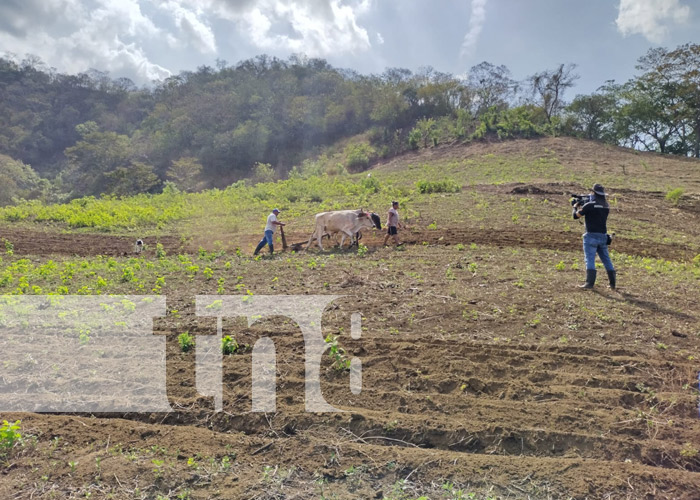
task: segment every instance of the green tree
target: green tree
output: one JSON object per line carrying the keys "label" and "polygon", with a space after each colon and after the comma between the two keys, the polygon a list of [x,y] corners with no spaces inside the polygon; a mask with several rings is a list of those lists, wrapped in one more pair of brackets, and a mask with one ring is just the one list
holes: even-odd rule
{"label": "green tree", "polygon": [[638,127],[641,134],[652,139],[651,145],[648,141],[642,143],[648,148],[664,152],[700,157],[700,44],[685,44],[671,51],[664,48],[652,48],[640,59],[636,68],[644,73],[628,83],[628,114]]}
{"label": "green tree", "polygon": [[668,153],[672,149],[678,149],[673,145],[678,139],[678,132],[683,122],[678,103],[678,98],[668,86],[660,85],[658,81],[641,78],[629,81],[620,87],[616,126],[623,143],[631,147],[642,147],[647,150]]}
{"label": "green tree", "polygon": [[275,172],[271,165],[266,163],[257,162],[253,169],[253,181],[257,183],[262,182],[273,182],[275,178]]}
{"label": "green tree", "polygon": [[567,89],[573,87],[575,82],[580,76],[574,73],[576,64],[560,64],[558,68],[554,70],[547,70],[533,75],[529,77],[531,92],[535,99],[535,102],[543,109],[548,122],[551,123],[553,117],[557,115],[564,106],[564,102],[563,97]]}
{"label": "green tree", "polygon": [[616,110],[617,99],[615,93],[603,90],[602,92],[589,95],[578,95],[565,110],[570,118],[568,133],[588,139],[616,142],[616,137],[613,130],[613,121]]}
{"label": "green tree", "polygon": [[362,171],[369,167],[370,162],[376,155],[376,151],[368,143],[355,143],[347,145],[344,152],[346,159],[346,168],[350,171]]}
{"label": "green tree", "polygon": [[97,195],[104,191],[105,175],[119,167],[123,167],[129,164],[130,158],[130,141],[128,137],[114,132],[100,132],[95,122],[86,122],[75,127],[81,138],[75,145],[66,149],[65,154],[69,162],[68,179],[71,183],[74,193],[78,195]]}
{"label": "green tree", "polygon": [[37,197],[49,188],[49,182],[45,179],[41,179],[37,173],[29,166],[18,160],[14,160],[8,156],[0,154],[0,205],[4,206],[12,203],[17,199],[29,199]]}
{"label": "green tree", "polygon": [[192,157],[184,157],[172,162],[171,166],[166,173],[166,178],[177,186],[181,191],[196,191],[202,187],[200,179],[202,172],[202,166],[196,158]]}
{"label": "green tree", "polygon": [[423,147],[428,147],[432,143],[436,143],[438,138],[437,135],[436,121],[432,118],[424,118],[417,121],[414,130],[417,131],[423,143]]}
{"label": "green tree", "polygon": [[150,191],[160,185],[160,180],[153,170],[152,166],[139,162],[134,162],[126,166],[118,167],[111,171],[104,174],[104,183],[101,187],[101,192],[112,194],[119,196],[128,196]]}
{"label": "green tree", "polygon": [[497,66],[485,61],[469,69],[468,80],[468,85],[473,94],[470,104],[474,115],[481,115],[491,108],[495,108],[498,110],[505,109],[518,90],[518,83],[512,79],[511,74],[507,67],[503,65]]}

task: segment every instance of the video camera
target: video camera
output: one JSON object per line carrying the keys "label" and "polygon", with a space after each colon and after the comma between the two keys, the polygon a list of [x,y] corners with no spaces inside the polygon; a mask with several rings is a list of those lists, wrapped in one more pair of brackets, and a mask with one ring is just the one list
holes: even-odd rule
{"label": "video camera", "polygon": [[571,197],[571,200],[570,200],[572,207],[578,205],[583,205],[589,201],[590,201],[590,195],[588,194],[578,194],[570,193]]}

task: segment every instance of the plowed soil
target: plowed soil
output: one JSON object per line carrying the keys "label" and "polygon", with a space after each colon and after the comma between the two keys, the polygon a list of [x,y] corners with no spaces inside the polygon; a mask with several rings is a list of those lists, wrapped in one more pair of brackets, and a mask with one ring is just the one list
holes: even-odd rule
{"label": "plowed soil", "polygon": [[[6,226],[0,229],[0,237],[12,242],[15,252],[24,255],[43,255],[94,256],[98,255],[111,256],[125,256],[134,254],[134,247],[138,237],[132,237],[98,234],[74,233],[61,233]],[[178,251],[182,246],[181,238],[174,236],[163,236],[141,238],[145,245],[150,245],[154,247],[159,242],[172,251]]]}
{"label": "plowed soil", "polygon": [[[335,370],[326,356],[321,369],[323,396],[342,413],[307,413],[304,406],[304,345],[298,328],[278,317],[265,318],[251,327],[225,318],[222,329],[249,347],[261,336],[273,339],[277,353],[277,412],[251,413],[252,359],[250,348],[224,358],[223,412],[214,411],[214,400],[196,393],[195,352],[181,353],[176,336],[183,331],[198,335],[216,333],[216,320],[194,316],[194,295],[215,292],[217,286],[203,280],[168,281],[168,309],[176,309],[181,317],[156,319],[155,332],[167,336],[168,396],[173,412],[146,414],[4,414],[2,419],[21,419],[24,434],[33,437],[1,463],[0,498],[89,498],[356,499],[559,498],[700,499],[700,424],[697,389],[700,352],[700,287],[697,280],[673,277],[643,266],[619,268],[619,290],[607,289],[603,270],[593,293],[577,290],[583,272],[568,265],[581,254],[580,233],[520,226],[504,229],[465,225],[437,230],[425,229],[425,221],[414,221],[411,229],[401,232],[404,249],[382,248],[383,235],[367,233],[361,241],[370,248],[365,258],[348,251],[302,252],[247,263],[228,272],[233,282],[239,272],[254,295],[333,294],[342,296],[324,311],[323,333],[336,335],[348,358],[362,359],[362,393],[351,393],[349,371]],[[1,231],[19,253],[36,256],[131,254],[132,238],[96,235],[53,234],[9,227]],[[623,255],[656,258],[690,266],[698,250],[694,237],[685,245],[618,237],[612,247]],[[521,188],[515,185],[483,187],[501,195],[540,196],[549,189],[545,184]],[[199,243],[183,246],[178,235],[158,238],[169,252],[192,252]],[[700,214],[691,207],[676,224],[696,236]],[[362,338],[348,336],[353,312],[362,312]],[[258,239],[256,234],[231,235],[246,252]],[[289,242],[305,241],[308,235],[290,230]],[[628,192],[654,204],[655,195]],[[566,269],[554,270],[559,261],[567,263]]]}

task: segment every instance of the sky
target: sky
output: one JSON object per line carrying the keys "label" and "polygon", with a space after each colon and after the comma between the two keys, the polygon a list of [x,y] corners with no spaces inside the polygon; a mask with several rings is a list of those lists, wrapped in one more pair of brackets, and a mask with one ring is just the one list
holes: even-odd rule
{"label": "sky", "polygon": [[363,74],[380,74],[388,68],[406,68],[414,72],[426,67],[458,76],[467,76],[470,68],[484,61],[509,68],[515,80],[523,80],[532,74],[573,62],[580,77],[570,95],[591,93],[608,80],[623,83],[638,74],[634,64],[652,47],[674,48],[685,43],[700,43],[700,0],[108,0],[0,0],[0,55],[21,61],[28,55],[38,56],[46,65],[62,73],[75,74],[93,69],[108,73],[111,78],[128,77],[140,86],[206,65],[216,67],[219,60],[231,65],[263,53],[285,59],[294,53],[326,59],[333,67],[351,69]]}

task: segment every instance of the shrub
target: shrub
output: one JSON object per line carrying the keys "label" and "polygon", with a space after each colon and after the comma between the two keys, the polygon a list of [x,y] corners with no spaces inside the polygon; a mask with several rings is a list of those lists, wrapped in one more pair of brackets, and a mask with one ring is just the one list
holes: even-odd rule
{"label": "shrub", "polygon": [[380,191],[381,185],[379,181],[374,177],[366,177],[362,180],[361,184],[364,190],[370,193],[376,193]]}
{"label": "shrub", "polygon": [[436,121],[432,118],[424,118],[417,121],[415,127],[409,132],[409,147],[412,149],[418,149],[419,142],[422,141],[424,147],[428,147],[431,143],[436,147],[438,140],[438,134]]}
{"label": "shrub", "polygon": [[458,183],[451,179],[446,179],[439,181],[428,181],[422,180],[417,182],[416,185],[419,192],[423,194],[436,193],[455,193],[460,191],[461,187]]}
{"label": "shrub", "polygon": [[266,182],[273,182],[275,177],[275,172],[271,165],[266,163],[257,162],[253,169],[253,181],[257,183]]}
{"label": "shrub", "polygon": [[409,132],[408,139],[408,144],[410,149],[415,150],[420,147],[420,142],[422,135],[420,129],[414,128]]}
{"label": "shrub", "polygon": [[345,149],[346,163],[347,169],[351,171],[361,171],[369,167],[370,160],[376,155],[376,151],[369,144],[363,143],[349,144]]}
{"label": "shrub", "polygon": [[506,110],[499,110],[493,107],[488,110],[479,117],[479,121],[477,126],[471,137],[473,139],[480,139],[490,135],[496,135],[499,139],[514,138],[530,138],[544,135],[552,132],[548,126],[547,120],[542,109],[532,105],[524,105]]}
{"label": "shrub", "polygon": [[674,205],[678,205],[684,193],[684,188],[677,188],[671,190],[666,193],[665,199],[670,202]]}

